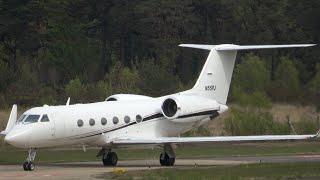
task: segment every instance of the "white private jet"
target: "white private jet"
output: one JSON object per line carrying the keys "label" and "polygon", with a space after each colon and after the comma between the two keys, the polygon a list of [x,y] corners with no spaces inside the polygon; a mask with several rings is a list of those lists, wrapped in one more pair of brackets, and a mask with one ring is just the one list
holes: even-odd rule
{"label": "white private jet", "polygon": [[102,161],[105,166],[116,166],[118,158],[116,153],[110,150],[115,148],[141,145],[144,146],[148,145],[164,147],[160,157],[160,165],[165,166],[173,166],[175,161],[175,153],[172,145],[179,144],[187,144],[223,142],[295,140],[303,140],[315,138],[319,134],[299,135],[270,135],[248,136],[226,136],[204,137],[180,137],[180,134],[197,127],[215,118],[229,109],[226,103],[233,71],[237,52],[241,50],[260,49],[302,47],[314,46],[314,44],[270,45],[258,45],[244,46],[231,44],[211,45],[181,44],[181,47],[204,49],[210,51],[204,66],[196,83],[192,89],[174,94],[155,98],[141,95],[127,94],[120,94],[112,95],[102,102],[69,105],[70,98],[65,105],[36,107],[28,110],[17,119],[17,106],[13,105],[6,129],[0,133],[5,136],[4,140],[15,147],[28,149],[28,156],[23,166],[24,170],[35,170],[34,160],[36,155],[36,149],[58,146],[75,145],[89,145],[102,147],[97,156],[102,156]]}

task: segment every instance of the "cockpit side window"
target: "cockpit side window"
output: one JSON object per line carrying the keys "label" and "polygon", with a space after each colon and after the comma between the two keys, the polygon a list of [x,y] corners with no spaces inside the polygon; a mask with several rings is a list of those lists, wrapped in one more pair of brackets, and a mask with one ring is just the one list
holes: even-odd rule
{"label": "cockpit side window", "polygon": [[117,101],[117,99],[112,97],[110,98],[109,98],[105,101]]}
{"label": "cockpit side window", "polygon": [[26,116],[24,113],[23,115],[21,115],[17,121],[18,122],[22,122]]}
{"label": "cockpit side window", "polygon": [[40,121],[43,122],[49,122],[50,121],[47,115],[45,114],[44,114],[41,119]]}
{"label": "cockpit side window", "polygon": [[38,120],[40,117],[40,115],[28,115],[28,117],[23,121],[26,123],[33,123],[38,122]]}

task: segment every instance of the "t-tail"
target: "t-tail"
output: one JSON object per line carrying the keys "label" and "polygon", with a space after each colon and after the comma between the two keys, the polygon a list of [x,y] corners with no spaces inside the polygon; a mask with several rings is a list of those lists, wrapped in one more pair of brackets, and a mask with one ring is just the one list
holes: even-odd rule
{"label": "t-tail", "polygon": [[210,52],[205,63],[198,79],[193,88],[189,90],[182,92],[182,94],[189,94],[196,95],[208,98],[213,99],[222,104],[226,104],[229,90],[236,57],[237,51],[241,50],[260,49],[285,48],[303,47],[307,47],[317,45],[315,44],[301,44],[279,45],[246,45],[248,46],[230,44],[212,45],[188,44],[181,44],[178,46],[184,47],[195,48],[200,49],[209,50]]}

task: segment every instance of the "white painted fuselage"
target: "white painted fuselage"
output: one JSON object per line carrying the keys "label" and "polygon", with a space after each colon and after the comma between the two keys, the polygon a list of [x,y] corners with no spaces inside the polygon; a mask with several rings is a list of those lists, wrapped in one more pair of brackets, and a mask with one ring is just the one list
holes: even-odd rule
{"label": "white painted fuselage", "polygon": [[[183,133],[208,121],[213,114],[202,115],[197,112],[188,111],[186,114],[196,114],[193,116],[179,118],[179,121],[173,121],[164,117],[161,112],[161,105],[166,97],[154,98],[148,97],[135,99],[135,100],[128,98],[128,100],[124,99],[117,101],[107,101],[85,104],[64,105],[56,106],[46,106],[33,108],[22,114],[27,116],[30,115],[40,115],[39,119],[36,123],[31,123],[22,121],[18,122],[6,137],[6,141],[17,147],[24,148],[39,148],[57,146],[72,145],[76,144],[79,145],[108,146],[114,139],[127,137],[142,138],[150,138],[178,136]],[[41,122],[42,115],[47,115],[50,121]],[[102,123],[102,119],[107,119],[107,124]],[[77,125],[79,120],[83,122],[82,126]],[[126,97],[133,97],[137,95],[122,95]],[[215,101],[207,100],[213,104],[217,104]],[[137,117],[142,117],[141,122]],[[95,122],[91,125],[89,121]],[[222,105],[224,109],[227,107]],[[117,123],[115,119],[119,119]]]}

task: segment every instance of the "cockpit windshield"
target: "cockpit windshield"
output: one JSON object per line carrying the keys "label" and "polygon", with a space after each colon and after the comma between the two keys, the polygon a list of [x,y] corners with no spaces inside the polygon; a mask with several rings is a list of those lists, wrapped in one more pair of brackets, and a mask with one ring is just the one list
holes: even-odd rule
{"label": "cockpit windshield", "polygon": [[17,121],[18,123],[23,121],[26,116],[25,114],[22,114]]}
{"label": "cockpit windshield", "polygon": [[23,121],[26,123],[33,123],[38,122],[38,120],[40,117],[40,115],[28,115],[26,119]]}

